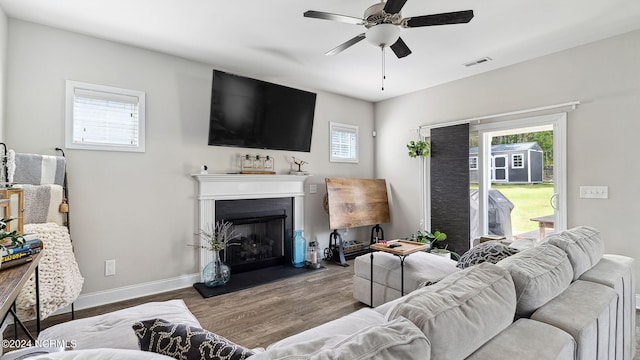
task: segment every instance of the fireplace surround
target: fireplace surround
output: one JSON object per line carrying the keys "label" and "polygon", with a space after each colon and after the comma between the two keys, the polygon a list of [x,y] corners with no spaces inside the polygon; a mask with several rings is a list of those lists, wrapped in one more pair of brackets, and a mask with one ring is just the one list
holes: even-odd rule
{"label": "fireplace surround", "polygon": [[[308,176],[288,175],[211,174],[192,174],[197,183],[196,193],[198,212],[197,223],[195,227],[196,233],[201,229],[209,229],[214,225],[216,220],[221,220],[216,213],[216,208],[224,208],[229,200],[244,200],[248,205],[247,214],[235,217],[237,222],[242,222],[253,215],[268,216],[279,216],[278,212],[283,208],[274,207],[274,209],[251,207],[251,200],[262,199],[272,199],[276,202],[281,201],[275,199],[286,199],[291,205],[290,214],[285,214],[283,223],[284,239],[289,241],[292,236],[294,230],[304,230],[304,182]],[[205,249],[199,249],[200,255],[199,273],[212,259],[211,253]],[[285,240],[281,261],[290,261],[291,255]],[[244,268],[240,267],[236,271],[250,270],[250,266]],[[290,228],[287,229],[286,221],[290,222]],[[276,214],[268,214],[274,210]],[[243,226],[247,224],[238,224]],[[232,266],[232,275],[234,270]]]}

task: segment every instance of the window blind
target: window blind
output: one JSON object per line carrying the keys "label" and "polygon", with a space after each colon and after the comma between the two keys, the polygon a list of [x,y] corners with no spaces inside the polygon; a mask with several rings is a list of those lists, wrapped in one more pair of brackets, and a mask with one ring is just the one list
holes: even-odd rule
{"label": "window blind", "polygon": [[73,142],[77,144],[100,144],[134,146],[139,146],[139,98],[135,96],[77,88],[74,90],[73,113],[74,118],[73,135]]}
{"label": "window blind", "polygon": [[358,160],[357,152],[358,128],[354,126],[332,123],[331,126],[331,161],[344,161],[357,162]]}

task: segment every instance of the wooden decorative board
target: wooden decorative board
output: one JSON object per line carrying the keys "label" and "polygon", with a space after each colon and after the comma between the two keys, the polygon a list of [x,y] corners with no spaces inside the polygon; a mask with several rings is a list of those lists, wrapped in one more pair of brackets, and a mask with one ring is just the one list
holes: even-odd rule
{"label": "wooden decorative board", "polygon": [[357,227],[364,226],[371,226],[390,222],[390,216],[387,193],[386,181],[382,179],[326,178],[327,194],[329,214],[329,223],[331,229],[336,229]]}

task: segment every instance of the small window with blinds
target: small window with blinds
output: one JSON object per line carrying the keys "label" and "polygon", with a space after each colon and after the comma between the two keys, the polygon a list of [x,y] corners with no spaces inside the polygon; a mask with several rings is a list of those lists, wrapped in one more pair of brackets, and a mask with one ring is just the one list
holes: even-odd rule
{"label": "small window with blinds", "polygon": [[145,152],[145,93],[140,91],[112,87],[67,80],[66,85],[66,147],[70,149],[78,149],[141,152]]}
{"label": "small window with blinds", "polygon": [[357,163],[359,162],[358,153],[358,126],[330,122],[330,162],[342,162]]}

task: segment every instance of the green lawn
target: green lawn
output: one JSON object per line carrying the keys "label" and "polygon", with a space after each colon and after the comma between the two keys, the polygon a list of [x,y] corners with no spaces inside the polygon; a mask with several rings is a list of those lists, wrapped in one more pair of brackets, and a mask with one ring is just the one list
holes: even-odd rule
{"label": "green lawn", "polygon": [[492,188],[498,190],[515,205],[511,213],[512,231],[514,235],[531,231],[538,229],[538,223],[530,221],[531,218],[540,216],[553,215],[553,209],[550,204],[550,199],[553,194],[553,184],[547,183],[542,184],[524,185],[497,184],[493,184]]}

